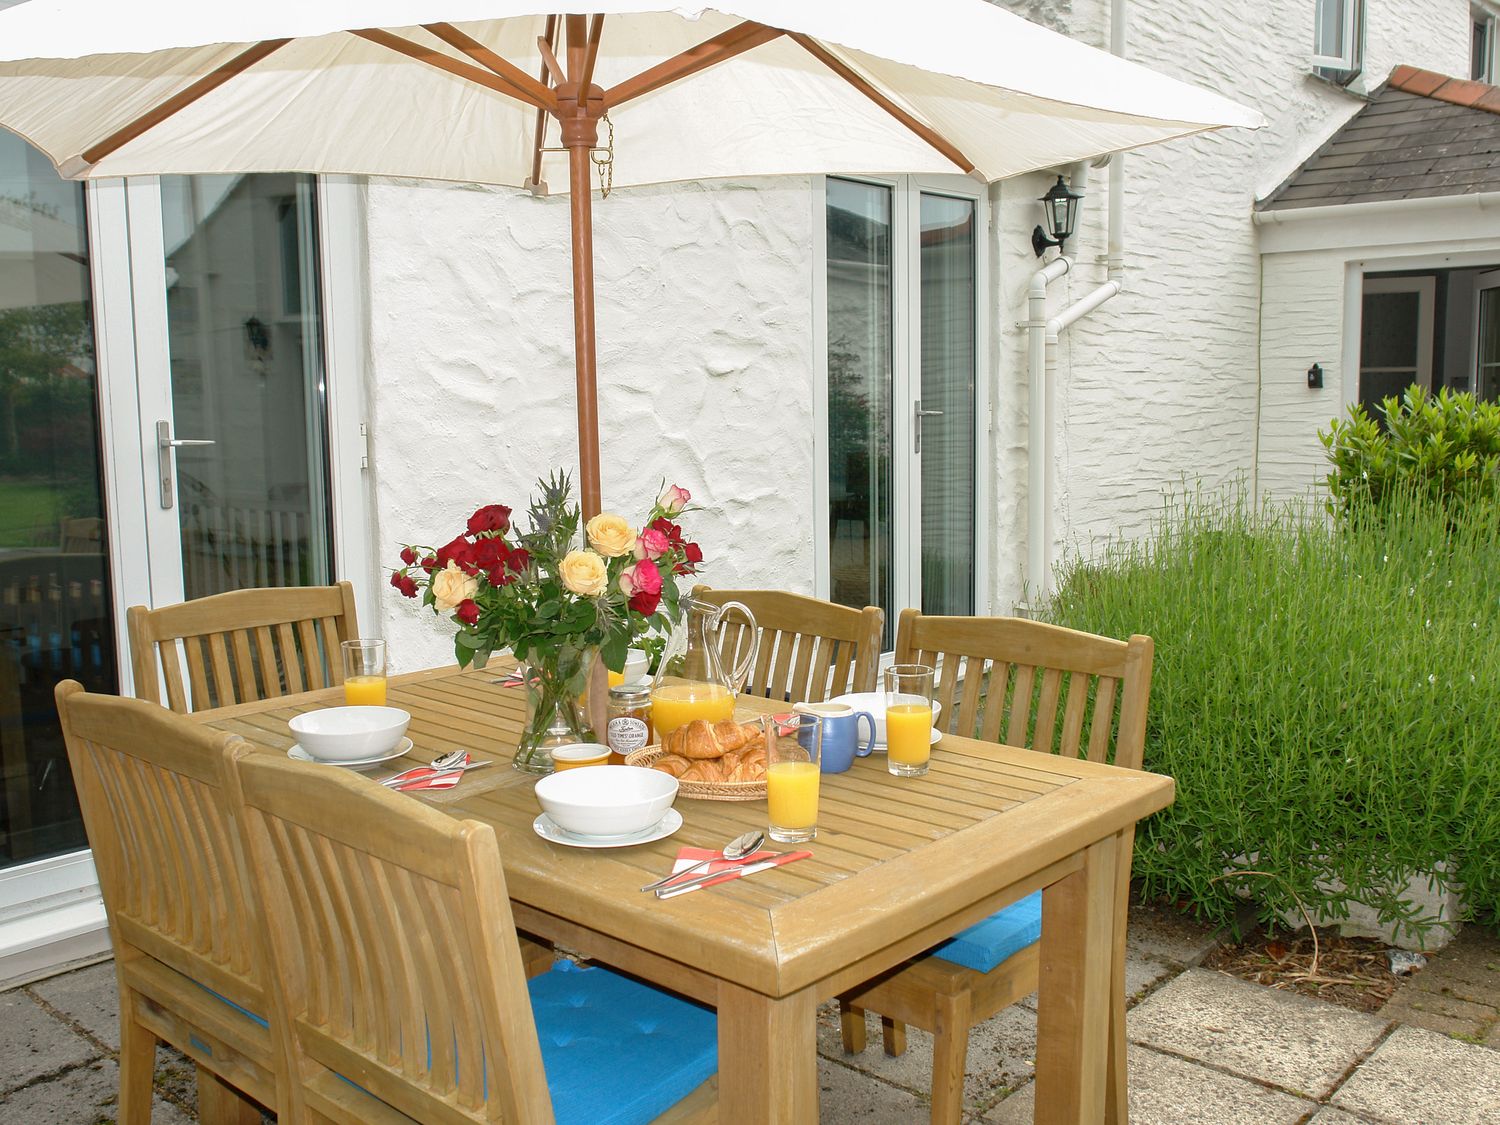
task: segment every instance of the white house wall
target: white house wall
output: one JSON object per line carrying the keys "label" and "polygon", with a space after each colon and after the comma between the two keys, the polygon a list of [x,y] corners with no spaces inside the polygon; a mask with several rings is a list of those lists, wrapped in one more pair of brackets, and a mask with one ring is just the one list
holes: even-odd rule
{"label": "white house wall", "polygon": [[[594,202],[603,499],[605,508],[643,515],[663,479],[685,486],[708,507],[689,518],[708,559],[702,578],[709,583],[812,590],[812,502],[811,204],[807,179],[631,189]],[[367,197],[371,335],[369,384],[376,505],[375,550],[391,566],[402,541],[441,544],[459,533],[475,507],[499,501],[522,511],[537,475],[577,465],[567,197],[543,200],[501,189],[372,180]],[[392,642],[392,662],[406,670],[451,660],[451,629],[386,587],[380,625]]]}

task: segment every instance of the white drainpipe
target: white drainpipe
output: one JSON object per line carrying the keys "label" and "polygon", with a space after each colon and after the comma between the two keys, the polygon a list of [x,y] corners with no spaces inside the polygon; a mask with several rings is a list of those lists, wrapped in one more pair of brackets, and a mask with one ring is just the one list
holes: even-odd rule
{"label": "white drainpipe", "polygon": [[[1056,383],[1056,345],[1061,332],[1123,290],[1124,257],[1123,250],[1124,154],[1118,153],[1106,158],[1109,165],[1108,227],[1105,282],[1049,320],[1046,316],[1046,285],[1070,270],[1070,262],[1061,256],[1037,272],[1029,285],[1027,318],[1030,412],[1028,447],[1028,554],[1027,585],[1033,604],[1051,591],[1055,507]],[[1112,53],[1123,56],[1125,40],[1125,0],[1112,0],[1110,46]],[[1079,192],[1087,182],[1088,163],[1075,164],[1070,183]]]}

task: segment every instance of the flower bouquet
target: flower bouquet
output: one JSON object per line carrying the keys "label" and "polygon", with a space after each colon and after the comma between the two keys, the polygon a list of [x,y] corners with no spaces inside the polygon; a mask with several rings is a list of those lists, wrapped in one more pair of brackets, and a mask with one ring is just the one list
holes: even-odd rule
{"label": "flower bouquet", "polygon": [[638,531],[622,516],[604,511],[588,521],[580,544],[580,509],[570,498],[570,480],[564,473],[538,482],[540,492],[527,509],[528,532],[512,525],[512,509],[496,503],[481,507],[469,518],[465,532],[439,548],[405,544],[390,584],[456,624],[455,653],[460,667],[484,666],[494,651],[508,647],[527,669],[528,719],[515,760],[516,768],[539,773],[551,772],[550,745],[594,740],[578,712],[578,699],[587,689],[591,661],[597,652],[611,671],[622,671],[631,642],[677,614],[677,577],[694,573],[703,556],[697,544],[686,540],[675,519],[689,509],[690,493],[676,486],[665,487]]}

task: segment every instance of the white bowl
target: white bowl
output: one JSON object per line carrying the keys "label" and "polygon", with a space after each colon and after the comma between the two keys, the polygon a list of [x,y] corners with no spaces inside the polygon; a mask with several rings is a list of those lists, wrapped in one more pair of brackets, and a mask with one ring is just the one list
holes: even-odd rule
{"label": "white bowl", "polygon": [[623,684],[628,685],[635,685],[647,679],[647,673],[649,662],[647,654],[643,650],[635,649],[628,649],[623,671]]}
{"label": "white bowl", "polygon": [[[873,716],[875,724],[875,742],[883,746],[887,741],[885,719],[886,696],[885,692],[865,692],[863,693],[850,693],[833,697],[828,701],[848,704],[856,711],[867,711]],[[936,728],[942,705],[938,701],[933,701],[933,721]],[[911,702],[920,702],[919,697],[911,696]]]}
{"label": "white bowl", "polygon": [[535,790],[539,802],[552,821],[565,831],[584,836],[615,837],[637,833],[658,822],[672,805],[679,789],[677,779],[662,771],[632,766],[585,766],[548,775],[538,780]]}
{"label": "white bowl", "polygon": [[313,757],[327,761],[353,761],[385,753],[395,748],[404,735],[410,720],[409,713],[398,708],[382,706],[339,706],[305,713],[290,719],[289,725],[303,750]]}

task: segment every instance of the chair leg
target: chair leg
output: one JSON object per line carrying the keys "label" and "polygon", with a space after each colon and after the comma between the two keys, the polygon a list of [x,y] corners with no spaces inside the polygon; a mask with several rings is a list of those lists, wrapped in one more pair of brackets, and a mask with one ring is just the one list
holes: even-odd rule
{"label": "chair leg", "polygon": [[894,1057],[904,1054],[906,1047],[906,1028],[903,1022],[881,1015],[883,1048],[886,1055]]}
{"label": "chair leg", "polygon": [[208,1069],[199,1065],[196,1070],[198,1109],[199,1121],[204,1125],[260,1125],[262,1114],[258,1104]]}
{"label": "chair leg", "polygon": [[939,994],[936,998],[932,1074],[931,1125],[958,1125],[962,1116],[964,1082],[971,1009],[969,993],[965,991],[955,996]]}
{"label": "chair leg", "polygon": [[839,1003],[841,1038],[844,1051],[853,1054],[862,1053],[866,1047],[866,1023],[864,1009],[853,1007],[846,999],[840,998]]}
{"label": "chair leg", "polygon": [[120,1035],[118,1125],[149,1125],[152,1113],[153,1085],[157,1040],[155,1035],[135,1020],[135,999],[132,993],[122,987],[120,1007]]}
{"label": "chair leg", "polygon": [[524,971],[528,979],[544,974],[551,969],[557,959],[557,955],[550,942],[543,942],[518,934]]}

